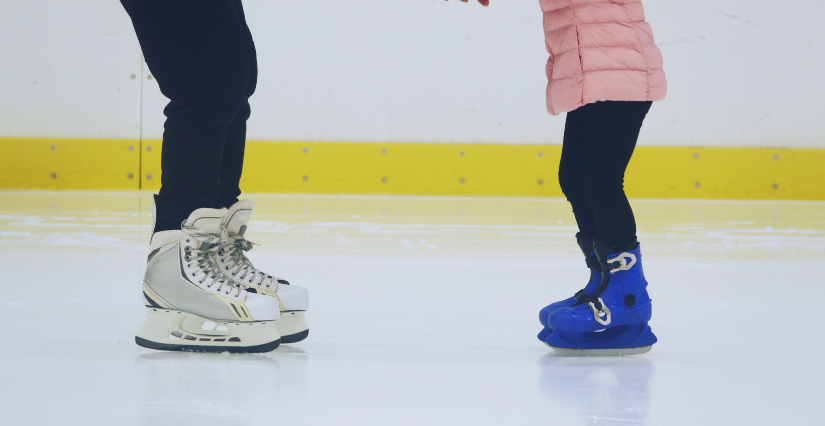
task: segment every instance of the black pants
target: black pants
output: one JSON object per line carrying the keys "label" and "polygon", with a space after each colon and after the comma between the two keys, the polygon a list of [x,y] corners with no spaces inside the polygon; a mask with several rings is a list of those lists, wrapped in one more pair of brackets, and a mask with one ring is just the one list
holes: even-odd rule
{"label": "black pants", "polygon": [[205,207],[216,208],[228,207],[235,202],[240,194],[239,183],[242,171],[246,133],[246,122],[250,114],[248,99],[254,92],[257,79],[257,65],[255,47],[244,15],[241,0],[120,0],[132,21],[147,64],[161,91],[170,101],[164,110],[166,117],[163,136],[161,189],[155,197],[157,210],[155,232],[180,228],[181,223],[194,210]]}
{"label": "black pants", "polygon": [[624,190],[624,174],[633,153],[643,121],[653,102],[631,102],[607,101],[588,104],[568,113],[565,128],[562,154],[559,171],[560,186],[571,204],[582,237],[601,241],[623,250],[635,248],[636,234],[636,222]]}

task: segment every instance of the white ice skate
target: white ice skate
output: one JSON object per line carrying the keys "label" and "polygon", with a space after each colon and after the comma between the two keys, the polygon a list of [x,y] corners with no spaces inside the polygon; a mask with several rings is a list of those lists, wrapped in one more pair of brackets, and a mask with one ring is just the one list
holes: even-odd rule
{"label": "white ice skate", "polygon": [[222,233],[221,221],[226,213],[226,209],[197,209],[182,225],[182,229],[155,233],[152,237],[146,271],[143,282],[143,297],[147,310],[136,334],[136,344],[147,348],[161,350],[216,352],[266,352],[276,349],[281,342],[276,323],[280,315],[279,299],[249,292],[226,277],[213,261],[212,254],[219,250]]}
{"label": "white ice skate", "polygon": [[293,343],[303,340],[308,336],[309,330],[308,324],[305,318],[305,313],[308,308],[308,293],[306,289],[292,285],[287,281],[265,273],[255,268],[244,253],[252,248],[253,244],[244,238],[250,215],[255,204],[254,200],[241,200],[229,208],[222,222],[224,230],[224,239],[214,257],[222,272],[234,282],[245,287],[250,292],[276,297],[280,302],[281,316],[277,324],[278,329],[282,337],[282,343]]}

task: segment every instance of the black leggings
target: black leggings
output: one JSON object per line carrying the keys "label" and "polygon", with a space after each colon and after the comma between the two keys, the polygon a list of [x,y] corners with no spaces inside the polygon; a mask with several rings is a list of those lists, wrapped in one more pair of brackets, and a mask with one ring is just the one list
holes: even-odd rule
{"label": "black leggings", "polygon": [[636,225],[633,213],[624,191],[624,174],[633,153],[643,121],[653,102],[605,101],[585,105],[567,114],[559,173],[559,180],[562,190],[571,204],[582,237],[607,243],[621,250],[635,249]]}
{"label": "black leggings", "polygon": [[243,163],[247,120],[250,114],[248,99],[256,90],[257,66],[255,47],[244,15],[241,0],[210,1],[200,0],[120,0],[132,21],[147,64],[161,91],[170,101],[164,110],[166,117],[163,136],[161,189],[155,198],[157,207],[155,232],[180,228],[181,223],[194,210],[205,207],[214,208],[228,207],[235,202],[240,194],[239,184]]}

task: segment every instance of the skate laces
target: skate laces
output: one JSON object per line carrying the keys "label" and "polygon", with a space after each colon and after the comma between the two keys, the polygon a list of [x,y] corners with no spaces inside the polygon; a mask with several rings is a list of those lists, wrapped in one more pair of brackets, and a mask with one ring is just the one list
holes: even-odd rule
{"label": "skate laces", "polygon": [[217,254],[225,264],[226,272],[231,278],[237,282],[241,282],[246,285],[252,285],[262,287],[271,288],[273,287],[276,292],[279,284],[279,279],[255,268],[245,255],[245,252],[251,250],[256,244],[244,238],[243,233],[236,233],[225,228],[226,236],[220,244]]}
{"label": "skate laces", "polygon": [[[213,261],[212,257],[220,248],[220,243],[222,240],[222,233],[212,233],[204,232],[193,226],[189,226],[184,223],[181,228],[185,234],[200,243],[199,248],[185,247],[185,256],[184,260],[191,266],[193,262],[196,263],[200,271],[204,274],[198,282],[200,284],[205,284],[210,290],[213,286],[217,285],[216,291],[229,295],[234,291],[236,296],[240,295],[243,289],[232,281],[222,272],[217,264]],[[211,282],[207,283],[206,282],[208,278]]]}

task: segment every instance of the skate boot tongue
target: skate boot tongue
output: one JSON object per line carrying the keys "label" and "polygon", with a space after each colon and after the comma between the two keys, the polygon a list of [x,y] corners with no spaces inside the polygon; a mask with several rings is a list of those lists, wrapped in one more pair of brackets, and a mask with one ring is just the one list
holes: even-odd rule
{"label": "skate boot tongue", "polygon": [[608,263],[608,258],[612,259],[616,256],[624,252],[631,252],[637,249],[639,245],[638,241],[634,238],[633,240],[627,243],[624,247],[614,246],[599,240],[598,239],[594,241],[594,250],[599,261],[603,266]]}
{"label": "skate boot tongue", "polygon": [[224,217],[222,223],[228,231],[241,235],[245,233],[247,223],[248,223],[252,210],[256,204],[253,200],[248,199],[246,200],[239,201],[231,206]]}
{"label": "skate boot tongue", "polygon": [[582,237],[580,232],[576,234],[577,243],[579,246],[586,259],[588,259],[594,254],[594,245],[593,240],[586,238]]}
{"label": "skate boot tongue", "polygon": [[226,209],[217,209],[204,208],[193,211],[185,222],[183,226],[191,229],[199,233],[206,234],[218,234],[222,232],[221,222],[226,213]]}

